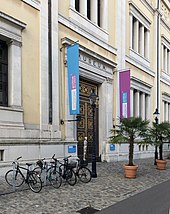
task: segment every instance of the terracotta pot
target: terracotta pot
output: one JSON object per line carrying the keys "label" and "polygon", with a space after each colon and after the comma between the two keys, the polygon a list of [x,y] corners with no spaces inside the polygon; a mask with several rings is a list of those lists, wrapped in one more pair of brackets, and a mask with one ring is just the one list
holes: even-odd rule
{"label": "terracotta pot", "polygon": [[136,178],[137,171],[138,167],[138,165],[131,166],[127,165],[124,165],[124,169],[125,177],[128,178]]}
{"label": "terracotta pot", "polygon": [[166,168],[167,161],[165,160],[156,160],[157,165],[156,168],[160,170],[165,170]]}

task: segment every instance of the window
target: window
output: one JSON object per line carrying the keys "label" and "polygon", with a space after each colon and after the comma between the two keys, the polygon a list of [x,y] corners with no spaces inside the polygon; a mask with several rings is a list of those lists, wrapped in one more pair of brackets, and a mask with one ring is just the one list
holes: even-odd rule
{"label": "window", "polygon": [[[101,1],[99,0],[95,1],[91,0],[87,0],[86,2],[86,6],[84,5],[82,1],[79,0],[75,0],[75,10],[78,12],[82,13],[82,15],[83,15],[93,22],[99,26],[101,26],[101,9],[102,11],[101,5]],[[107,4],[104,1],[104,0],[103,1],[103,4]]]}
{"label": "window", "polygon": [[[69,15],[70,19],[69,21],[62,16],[59,15],[59,18],[60,22],[63,22],[70,27],[75,31],[81,35],[94,42],[98,44],[103,45],[103,41],[108,42],[109,35],[108,32],[108,16],[105,14],[108,14],[108,0],[70,0]],[[72,24],[74,25],[70,25],[70,21]]]}
{"label": "window", "polygon": [[1,21],[0,28],[0,114],[4,116],[1,119],[1,125],[7,125],[7,124],[11,127],[23,127],[23,113],[21,95],[21,55],[22,35],[22,31],[26,26],[26,24],[7,14],[0,12],[0,23]]}
{"label": "window", "polygon": [[130,5],[130,20],[129,18],[130,25],[129,23],[130,31],[130,56],[131,56],[141,62],[145,64],[147,66],[150,58],[150,52],[149,48],[150,42],[150,29],[151,23],[150,21],[145,14],[134,6],[131,2]]}
{"label": "window", "polygon": [[0,161],[3,161],[4,159],[4,150],[0,150]]}
{"label": "window", "polygon": [[135,89],[131,89],[133,90],[133,105],[132,103],[133,107],[133,111],[132,116],[139,117],[139,116],[146,120],[148,119],[148,107],[149,109],[148,99],[150,99],[149,95],[141,91]]}
{"label": "window", "polygon": [[165,72],[165,73],[170,75],[170,49],[167,45],[163,44],[162,45],[162,71]]}
{"label": "window", "polygon": [[163,113],[162,117],[163,115],[163,121],[165,121],[170,122],[170,94],[169,94],[165,92],[162,94],[162,103],[163,107],[162,105]]}
{"label": "window", "polygon": [[139,80],[139,81],[132,79],[131,82],[131,93],[130,97],[131,101],[131,116],[139,117],[139,116],[144,120],[150,120],[150,100],[151,86]]}
{"label": "window", "polygon": [[6,43],[6,42],[0,40],[0,106],[8,106],[8,47]]}
{"label": "window", "polygon": [[87,0],[87,17],[90,21],[91,19],[91,7],[90,0]]}
{"label": "window", "polygon": [[165,121],[170,122],[170,102],[164,101],[163,102],[163,121]]}
{"label": "window", "polygon": [[132,17],[133,20],[132,25],[132,49],[137,53],[146,58],[150,57],[149,56],[148,50],[149,42],[149,38],[148,36],[149,32],[145,26],[144,28],[144,25],[138,21],[135,17]]}
{"label": "window", "polygon": [[101,9],[101,4],[100,0],[98,0],[98,26],[102,26],[101,25],[100,21],[101,17],[100,13]]}
{"label": "window", "polygon": [[79,4],[79,0],[75,0],[75,10],[79,12],[80,12]]}

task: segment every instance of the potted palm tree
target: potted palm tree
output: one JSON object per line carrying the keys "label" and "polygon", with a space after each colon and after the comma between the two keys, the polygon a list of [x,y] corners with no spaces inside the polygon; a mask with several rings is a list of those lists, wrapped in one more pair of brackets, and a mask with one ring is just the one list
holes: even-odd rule
{"label": "potted palm tree", "polygon": [[167,161],[163,159],[163,144],[169,142],[170,140],[170,123],[166,122],[162,122],[158,124],[154,122],[152,127],[150,127],[147,141],[153,144],[158,147],[159,147],[159,157],[156,161],[156,163],[157,169],[161,169],[162,170],[166,169],[166,167]]}
{"label": "potted palm tree", "polygon": [[145,143],[145,136],[148,129],[148,127],[149,121],[142,120],[140,117],[131,117],[127,118],[124,118],[120,119],[120,124],[116,126],[115,125],[111,131],[111,135],[109,139],[109,143],[116,144],[128,143],[129,145],[129,162],[124,167],[125,173],[125,177],[130,178],[135,178],[138,166],[134,164],[133,160],[134,150],[134,144],[137,143]]}

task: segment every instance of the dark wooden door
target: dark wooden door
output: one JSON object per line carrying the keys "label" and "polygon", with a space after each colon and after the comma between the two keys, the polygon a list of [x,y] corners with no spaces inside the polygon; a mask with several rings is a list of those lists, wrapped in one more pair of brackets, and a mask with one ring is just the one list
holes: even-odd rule
{"label": "dark wooden door", "polygon": [[[80,120],[77,124],[78,152],[78,154],[79,158],[83,159],[83,150],[84,140],[86,136],[87,138],[88,143],[87,146],[87,152],[86,159],[89,161],[91,161],[92,157],[93,135],[92,113],[92,109],[90,104],[89,97],[93,89],[95,89],[97,95],[98,91],[97,85],[95,85],[86,81],[86,82],[81,80],[80,83],[80,108],[81,122]],[[96,155],[98,158],[99,154],[99,150],[98,131],[98,104],[96,109],[95,116],[95,130],[96,150]]]}

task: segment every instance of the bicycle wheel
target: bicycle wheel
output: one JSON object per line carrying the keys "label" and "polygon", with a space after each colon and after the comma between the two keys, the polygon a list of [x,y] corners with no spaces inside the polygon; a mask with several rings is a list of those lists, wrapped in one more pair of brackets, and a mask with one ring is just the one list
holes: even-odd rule
{"label": "bicycle wheel", "polygon": [[34,168],[33,171],[40,175],[41,175],[42,171],[42,169],[38,166]]}
{"label": "bicycle wheel", "polygon": [[42,182],[40,177],[36,172],[32,171],[33,172],[28,172],[29,174],[27,182],[29,187],[33,192],[37,193],[41,191],[42,187]]}
{"label": "bicycle wheel", "polygon": [[5,179],[7,183],[11,186],[19,187],[23,184],[25,180],[24,176],[19,172],[21,171],[17,171],[17,169],[15,173],[14,170],[9,170],[5,175]]}
{"label": "bicycle wheel", "polygon": [[57,172],[55,168],[52,168],[49,170],[48,179],[51,185],[55,188],[59,188],[61,186],[62,182],[62,178],[59,172]]}
{"label": "bicycle wheel", "polygon": [[65,175],[66,181],[67,181],[69,185],[74,186],[75,185],[77,181],[77,177],[75,173],[72,169],[68,169],[65,171]]}
{"label": "bicycle wheel", "polygon": [[79,168],[78,172],[78,176],[81,182],[82,181],[83,183],[87,183],[91,181],[91,172],[88,168],[84,167],[80,167],[82,168]]}

